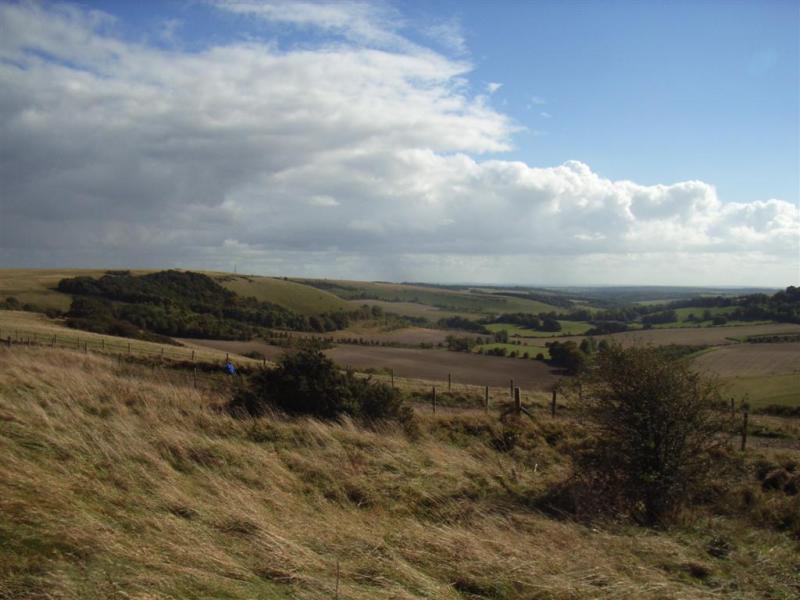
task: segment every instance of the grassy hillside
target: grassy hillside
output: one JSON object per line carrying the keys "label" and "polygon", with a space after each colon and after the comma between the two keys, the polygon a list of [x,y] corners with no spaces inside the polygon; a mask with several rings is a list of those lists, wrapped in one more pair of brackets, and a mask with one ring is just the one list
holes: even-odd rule
{"label": "grassy hillside", "polygon": [[[118,371],[112,360],[65,351],[0,351],[0,598],[227,598],[312,599],[336,597],[355,600],[396,599],[665,598],[792,598],[800,588],[797,570],[797,541],[767,529],[755,530],[731,518],[709,515],[667,532],[611,524],[587,526],[551,518],[533,509],[529,500],[565,475],[566,465],[559,449],[571,430],[560,419],[521,423],[513,449],[492,442],[506,437],[496,418],[470,413],[420,417],[418,434],[412,438],[395,426],[373,431],[352,425],[276,418],[237,421],[216,410],[227,399],[220,393],[195,390],[143,371]],[[730,554],[717,559],[707,551],[714,539],[730,540]]]}
{"label": "grassy hillside", "polygon": [[[364,299],[380,300],[399,303],[412,303],[426,305],[469,316],[473,313],[483,313],[496,314],[508,312],[516,312],[537,313],[564,310],[552,305],[533,300],[491,294],[485,291],[466,291],[414,285],[376,282],[365,282],[342,280],[297,280],[324,289],[342,298],[353,300]],[[394,312],[401,313],[402,308]]]}
{"label": "grassy hillside", "polygon": [[274,303],[299,313],[310,316],[322,313],[343,310],[354,310],[350,304],[333,294],[316,288],[292,281],[269,277],[216,274],[211,275],[224,287],[242,296],[251,296],[263,301]]}
{"label": "grassy hillside", "polygon": [[53,308],[66,311],[69,307],[71,300],[69,296],[56,291],[55,288],[61,279],[72,277],[83,276],[99,277],[106,271],[102,270],[77,269],[1,269],[0,274],[0,300],[10,296],[16,297],[21,303],[31,303],[44,308]]}

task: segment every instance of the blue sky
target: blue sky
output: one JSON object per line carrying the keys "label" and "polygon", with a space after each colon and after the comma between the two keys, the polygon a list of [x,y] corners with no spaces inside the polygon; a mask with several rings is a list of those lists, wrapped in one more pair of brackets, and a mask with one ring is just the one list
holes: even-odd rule
{"label": "blue sky", "polygon": [[51,4],[0,2],[0,110],[11,158],[0,169],[7,193],[2,199],[0,258],[8,266],[174,266],[230,269],[232,264],[260,273],[380,279],[578,284],[680,284],[783,285],[800,280],[798,140],[800,9],[795,2],[390,2],[303,0],[221,0],[214,2],[112,2]]}

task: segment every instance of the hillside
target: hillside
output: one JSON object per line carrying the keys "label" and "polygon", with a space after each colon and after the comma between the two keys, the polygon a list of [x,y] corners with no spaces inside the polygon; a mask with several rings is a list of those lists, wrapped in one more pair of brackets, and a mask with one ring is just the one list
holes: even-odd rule
{"label": "hillside", "polygon": [[353,310],[351,304],[328,292],[300,283],[281,278],[209,273],[223,286],[241,296],[252,296],[260,301],[273,303],[307,316],[343,310],[346,311]]}
{"label": "hillside", "polygon": [[[352,300],[377,300],[399,304],[397,313],[406,314],[402,303],[410,303],[435,307],[441,310],[466,316],[479,316],[475,313],[494,314],[516,312],[540,313],[560,310],[555,305],[519,297],[514,297],[491,293],[488,289],[476,290],[461,290],[442,287],[380,282],[369,282],[341,280],[297,279],[296,281],[328,291],[342,298]],[[387,310],[391,310],[390,306],[383,305]]]}
{"label": "hillside", "polygon": [[[509,439],[497,418],[469,412],[419,416],[419,432],[411,436],[395,426],[370,431],[348,422],[333,424],[273,417],[239,422],[216,410],[228,397],[222,392],[196,390],[171,380],[167,371],[159,376],[97,356],[59,350],[0,350],[0,587],[2,598],[336,598],[365,600],[397,598],[475,599],[572,598],[791,598],[800,590],[796,567],[797,543],[788,536],[732,518],[700,512],[685,525],[668,531],[647,530],[614,523],[586,525],[551,518],[533,508],[533,500],[568,472],[562,448],[570,439],[568,421],[542,417],[519,424],[511,447],[492,440]],[[731,540],[731,549],[715,556],[709,553],[716,540]],[[753,502],[760,503],[763,494],[756,489]]]}

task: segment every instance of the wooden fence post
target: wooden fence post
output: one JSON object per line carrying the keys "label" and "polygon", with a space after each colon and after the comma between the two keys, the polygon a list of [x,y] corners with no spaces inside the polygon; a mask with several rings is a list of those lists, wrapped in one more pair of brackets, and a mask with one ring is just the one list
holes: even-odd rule
{"label": "wooden fence post", "polygon": [[741,433],[741,449],[742,451],[746,450],[747,437],[748,431],[748,410],[746,407],[743,412],[743,421]]}
{"label": "wooden fence post", "polygon": [[56,335],[53,335],[52,341],[51,343],[51,347],[55,347],[57,339]]}
{"label": "wooden fence post", "polygon": [[436,412],[436,388],[434,385],[432,388],[432,409],[434,415]]}
{"label": "wooden fence post", "polygon": [[394,372],[393,367],[391,370],[390,368],[391,387],[393,388],[395,387],[394,376]]}
{"label": "wooden fence post", "polygon": [[489,409],[489,386],[487,385],[484,390],[484,410],[488,415]]}
{"label": "wooden fence post", "polygon": [[552,392],[551,412],[551,416],[555,417],[556,413],[557,399],[557,392],[555,388],[554,388]]}
{"label": "wooden fence post", "polygon": [[520,391],[520,387],[514,387],[514,409],[516,416],[520,416],[522,411],[521,408]]}
{"label": "wooden fence post", "polygon": [[452,382],[452,378],[451,373],[448,373],[448,392],[452,391],[451,390]]}
{"label": "wooden fence post", "polygon": [[131,354],[131,344],[129,341],[127,350],[129,355]]}
{"label": "wooden fence post", "polygon": [[192,350],[192,354],[191,359],[193,363],[195,359],[195,350]]}
{"label": "wooden fence post", "polygon": [[733,397],[731,397],[730,400],[730,406],[731,414],[732,418],[735,418],[735,401]]}
{"label": "wooden fence post", "polygon": [[10,334],[7,339],[7,347],[10,349],[12,345],[12,339]]}

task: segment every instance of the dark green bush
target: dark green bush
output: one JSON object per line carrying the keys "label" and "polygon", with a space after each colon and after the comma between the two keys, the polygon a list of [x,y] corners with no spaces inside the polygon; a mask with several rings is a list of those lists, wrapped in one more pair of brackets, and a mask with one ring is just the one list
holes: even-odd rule
{"label": "dark green bush", "polygon": [[351,371],[343,372],[317,348],[302,348],[296,352],[283,355],[275,369],[261,371],[252,376],[247,386],[231,401],[229,407],[232,413],[259,416],[271,410],[278,410],[291,415],[306,415],[324,419],[334,419],[344,414],[365,421],[389,419],[403,419],[409,416],[409,410],[404,407],[400,393],[390,386],[357,376]]}

